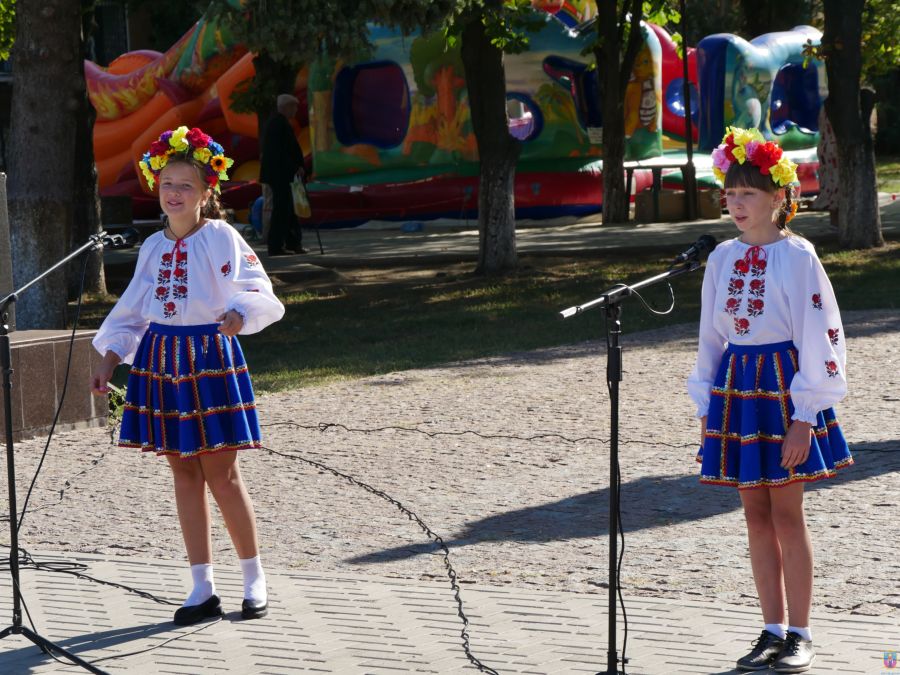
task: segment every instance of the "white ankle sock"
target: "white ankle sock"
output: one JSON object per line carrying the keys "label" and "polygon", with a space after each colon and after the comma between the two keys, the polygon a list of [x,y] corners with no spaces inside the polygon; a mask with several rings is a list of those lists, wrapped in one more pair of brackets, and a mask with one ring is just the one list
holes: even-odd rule
{"label": "white ankle sock", "polygon": [[777,623],[775,624],[765,624],[765,630],[783,639],[786,637],[786,632],[787,626],[784,624]]}
{"label": "white ankle sock", "polygon": [[805,640],[811,641],[812,639],[811,631],[809,627],[797,627],[789,626],[788,629],[789,632],[793,632],[801,636]]}
{"label": "white ankle sock", "polygon": [[255,603],[263,603],[267,602],[267,596],[265,576],[260,560],[259,554],[253,558],[239,560],[243,575],[244,583],[244,598]]}
{"label": "white ankle sock", "polygon": [[210,598],[215,592],[215,588],[213,576],[213,564],[196,564],[191,566],[191,574],[193,582],[193,589],[191,593],[184,603],[184,606],[191,606],[201,604]]}

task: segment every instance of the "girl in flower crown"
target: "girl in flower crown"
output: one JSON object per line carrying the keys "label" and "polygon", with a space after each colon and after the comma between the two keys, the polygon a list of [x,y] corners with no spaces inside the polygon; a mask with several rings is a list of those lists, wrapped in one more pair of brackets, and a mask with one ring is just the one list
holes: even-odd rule
{"label": "girl in flower crown", "polygon": [[141,244],[133,279],[100,328],[92,344],[104,358],[91,380],[92,392],[103,396],[117,363],[132,363],[118,445],[165,455],[173,473],[177,509],[191,569],[193,589],[182,607],[175,612],[175,623],[185,625],[223,614],[213,578],[207,485],[218,505],[238,554],[244,578],[243,618],[259,618],[267,613],[266,580],[260,563],[253,507],[238,469],[237,450],[259,447],[260,436],[251,381],[236,335],[256,333],[283,316],[284,310],[254,252],[225,220],[216,195],[232,161],[224,156],[223,148],[200,130],[183,127],[163,133],[139,162],[150,189],[158,182],[165,227]]}
{"label": "girl in flower crown", "polygon": [[804,518],[803,499],[804,483],[834,476],[837,469],[853,464],[849,450],[832,407],[846,395],[845,338],[833,290],[812,245],[785,227],[796,211],[791,185],[797,181],[796,167],[775,143],[765,141],[758,131],[731,128],[712,155],[716,176],[724,183],[727,208],[741,235],[718,246],[709,257],[703,281],[699,347],[696,364],[687,384],[701,422],[701,443],[698,459],[703,483],[738,487],[747,523],[751,563],[765,625],[751,652],[736,661],[739,670],[750,671],[774,668],[776,672],[805,672],[815,658],[809,624],[813,582],[812,546]]}

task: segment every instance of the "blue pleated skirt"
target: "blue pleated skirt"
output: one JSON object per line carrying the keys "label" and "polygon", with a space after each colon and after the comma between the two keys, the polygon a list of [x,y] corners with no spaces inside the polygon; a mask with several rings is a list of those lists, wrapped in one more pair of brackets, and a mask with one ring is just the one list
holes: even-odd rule
{"label": "blue pleated skirt", "polygon": [[224,336],[217,330],[218,324],[186,326],[173,326],[151,323],[138,348],[129,377],[118,445],[185,458],[211,452],[259,447],[261,437],[249,373],[237,338]]}
{"label": "blue pleated skirt", "polygon": [[809,456],[805,462],[790,469],[781,468],[781,444],[794,412],[789,390],[790,384],[798,368],[798,352],[791,341],[765,345],[729,345],[724,354],[712,389],[705,436],[697,458],[701,465],[701,483],[735,486],[741,489],[778,487],[797,482],[809,482],[834,476],[837,470],[853,463],[849,448],[832,407],[819,412],[812,434]]}

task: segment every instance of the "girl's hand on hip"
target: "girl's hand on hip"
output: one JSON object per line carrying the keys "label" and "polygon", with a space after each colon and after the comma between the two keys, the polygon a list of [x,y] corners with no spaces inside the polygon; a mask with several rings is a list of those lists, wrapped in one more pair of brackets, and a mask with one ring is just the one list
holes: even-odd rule
{"label": "girl's hand on hip", "polygon": [[786,433],[782,444],[781,463],[782,468],[789,469],[793,468],[806,461],[809,454],[811,438],[811,424],[804,422],[795,419],[790,425]]}
{"label": "girl's hand on hip", "polygon": [[224,335],[230,337],[239,333],[243,326],[244,321],[240,313],[234,310],[229,310],[217,317],[216,321],[220,322],[219,331]]}

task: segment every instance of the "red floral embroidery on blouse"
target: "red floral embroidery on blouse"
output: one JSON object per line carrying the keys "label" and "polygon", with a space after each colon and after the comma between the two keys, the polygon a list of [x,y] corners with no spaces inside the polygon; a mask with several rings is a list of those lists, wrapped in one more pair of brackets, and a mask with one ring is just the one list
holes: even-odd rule
{"label": "red floral embroidery on blouse", "polygon": [[825,366],[826,372],[829,377],[836,377],[838,373],[838,369],[837,365],[835,361],[826,361]]}
{"label": "red floral embroidery on blouse", "polygon": [[812,306],[814,309],[821,310],[823,309],[823,307],[820,294],[816,293],[811,296]]}
{"label": "red floral embroidery on blouse", "polygon": [[744,277],[750,272],[755,278],[750,280],[749,289],[750,298],[747,303],[747,317],[756,317],[764,314],[764,307],[765,281],[763,277],[767,268],[766,253],[765,249],[759,246],[749,247],[743,257],[736,260],[733,265],[733,272],[728,285],[728,294],[733,297],[727,299],[723,310],[734,317],[734,325],[737,335],[747,335],[750,330],[750,321],[745,318],[738,319],[737,316],[745,287]]}
{"label": "red floral embroidery on blouse", "polygon": [[765,279],[754,279],[750,282],[749,289],[750,295],[756,297],[762,297],[765,292]]}
{"label": "red floral embroidery on blouse", "polygon": [[764,301],[761,299],[750,299],[748,302],[748,314],[753,317],[759,316],[763,313],[764,305]]}
{"label": "red floral embroidery on blouse", "polygon": [[[158,285],[154,294],[155,299],[163,303],[163,314],[167,319],[177,315],[176,304],[170,300],[170,296],[175,299],[182,300],[187,298],[188,292],[187,252],[183,240],[178,240],[173,247],[172,251],[162,254],[158,271],[157,280]],[[172,283],[173,277],[177,282],[173,287]],[[175,265],[173,270],[173,260]]]}
{"label": "red floral embroidery on blouse", "polygon": [[232,268],[231,267],[231,262],[230,260],[220,268],[221,274],[222,272],[223,277],[227,277],[230,273]]}
{"label": "red floral embroidery on blouse", "polygon": [[837,345],[839,340],[839,336],[840,328],[831,328],[827,331],[829,338],[832,345]]}
{"label": "red floral embroidery on blouse", "polygon": [[244,254],[244,258],[248,267],[254,267],[260,264],[260,262],[256,255],[252,254]]}

